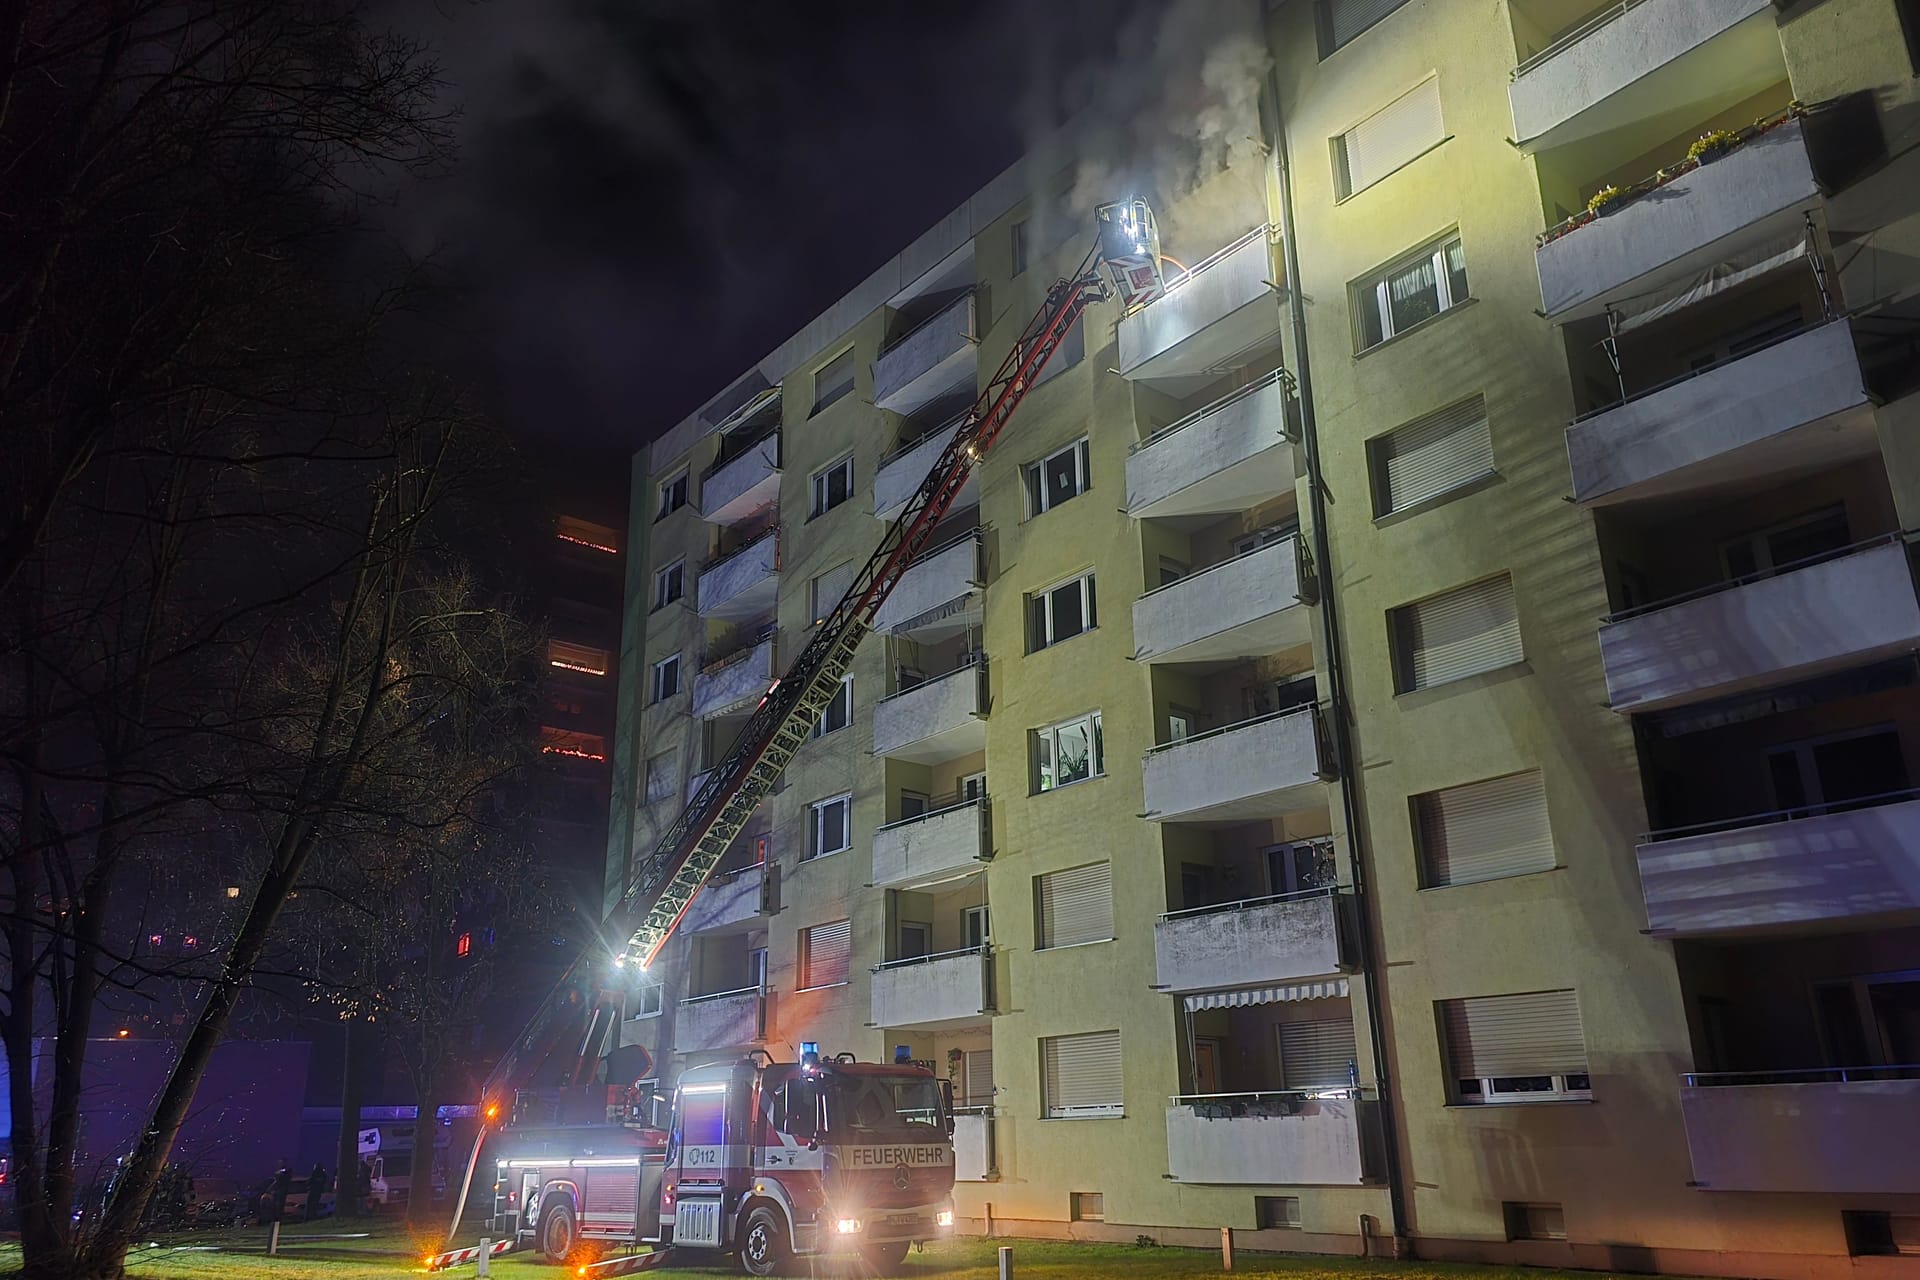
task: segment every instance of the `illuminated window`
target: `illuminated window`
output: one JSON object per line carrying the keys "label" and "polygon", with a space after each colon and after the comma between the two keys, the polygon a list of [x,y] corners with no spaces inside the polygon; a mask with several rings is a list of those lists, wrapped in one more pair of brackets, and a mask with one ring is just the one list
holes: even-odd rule
{"label": "illuminated window", "polygon": [[556,524],[556,536],[562,541],[606,554],[618,554],[618,533],[611,528],[570,516],[560,516]]}
{"label": "illuminated window", "polygon": [[227,899],[235,899],[239,898],[241,892],[239,886],[227,886],[225,890]]}
{"label": "illuminated window", "polygon": [[854,351],[849,347],[817,369],[813,375],[814,389],[814,401],[811,413],[816,414],[852,391],[855,384]]}
{"label": "illuminated window", "polygon": [[471,934],[463,932],[458,938],[456,944],[456,954],[461,957],[469,956],[472,944]]}
{"label": "illuminated window", "polygon": [[548,646],[548,660],[551,667],[594,676],[606,676],[610,663],[610,654],[604,649],[558,640],[550,640]]}
{"label": "illuminated window", "polygon": [[1468,300],[1470,295],[1461,239],[1454,236],[1425,247],[1380,274],[1357,282],[1353,287],[1357,350],[1364,351]]}
{"label": "illuminated window", "polygon": [[689,475],[687,470],[683,468],[674,476],[661,482],[658,489],[658,508],[656,520],[662,519],[687,505],[689,489]]}
{"label": "illuminated window", "polygon": [[598,735],[562,729],[544,725],[541,730],[541,752],[546,754],[594,762],[603,762],[606,758],[604,739]]}
{"label": "illuminated window", "polygon": [[853,477],[853,460],[849,455],[812,475],[812,504],[810,517],[817,517],[847,501],[851,497]]}

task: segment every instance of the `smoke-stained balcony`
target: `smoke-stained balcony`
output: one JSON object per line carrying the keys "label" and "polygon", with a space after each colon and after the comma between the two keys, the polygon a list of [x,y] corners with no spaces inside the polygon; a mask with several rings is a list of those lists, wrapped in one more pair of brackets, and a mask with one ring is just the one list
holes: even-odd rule
{"label": "smoke-stained balcony", "polygon": [[873,620],[873,630],[921,638],[943,635],[980,622],[980,589],[983,577],[981,561],[981,530],[970,530],[923,554],[903,574]]}
{"label": "smoke-stained balcony", "polygon": [[1186,576],[1139,597],[1132,608],[1137,661],[1149,663],[1226,663],[1265,655],[1309,641],[1309,616],[1301,579],[1301,542],[1297,536],[1284,538]]}
{"label": "smoke-stained balcony", "polygon": [[926,764],[941,763],[985,749],[985,724],[987,665],[983,657],[946,674],[934,676],[879,701],[874,708],[874,754]]}
{"label": "smoke-stained balcony", "polygon": [[706,661],[694,679],[691,706],[692,715],[702,718],[726,713],[759,701],[777,675],[774,630],[768,628],[751,641]]}
{"label": "smoke-stained balcony", "polygon": [[779,530],[776,526],[744,546],[706,565],[699,577],[697,588],[697,612],[701,617],[734,620],[751,618],[771,610],[776,600],[780,557]]}
{"label": "smoke-stained balcony", "polygon": [[742,430],[734,435],[722,436],[720,458],[703,473],[700,491],[700,509],[703,519],[716,524],[733,524],[777,501],[781,477],[781,434],[777,419],[769,426]]}
{"label": "smoke-stained balcony", "polygon": [[871,983],[871,1024],[883,1028],[941,1029],[976,1024],[991,1016],[993,1006],[991,987],[991,951],[984,947],[889,962],[873,967]]}
{"label": "smoke-stained balcony", "polygon": [[977,373],[977,336],[974,293],[968,292],[890,343],[873,365],[874,403],[882,409],[907,415],[963,384],[971,385]]}
{"label": "smoke-stained balcony", "polygon": [[1920,1147],[1920,1065],[1785,1072],[1686,1075],[1681,1090],[1681,1112],[1692,1163],[1694,1187],[1705,1190],[1876,1196],[1920,1193],[1920,1163],[1913,1155]]}
{"label": "smoke-stained balcony", "polygon": [[1317,807],[1325,802],[1316,709],[1310,705],[1261,716],[1149,750],[1142,762],[1147,819],[1216,825],[1239,823]]}
{"label": "smoke-stained balcony", "polygon": [[1207,405],[1132,446],[1126,463],[1127,509],[1130,517],[1152,519],[1216,515],[1248,510],[1294,489],[1295,465],[1289,418],[1294,403],[1292,377],[1281,369]]}
{"label": "smoke-stained balcony", "polygon": [[1895,535],[1668,601],[1612,617],[1600,627],[1599,638],[1611,706],[1622,713],[1651,711],[1796,679],[1909,651],[1920,644],[1920,610],[1904,538]]}
{"label": "smoke-stained balcony", "polygon": [[1375,1123],[1376,1102],[1359,1089],[1181,1096],[1174,1098],[1166,1110],[1168,1174],[1176,1182],[1235,1186],[1358,1185],[1366,1179],[1367,1128]]}
{"label": "smoke-stained balcony", "polygon": [[1118,329],[1119,373],[1175,395],[1189,394],[1279,345],[1281,310],[1276,303],[1278,275],[1266,225],[1257,226],[1173,279],[1163,297],[1121,318]]}
{"label": "smoke-stained balcony", "polygon": [[674,1050],[681,1053],[750,1047],[764,1038],[766,1022],[766,998],[758,986],[688,997],[679,1002],[674,1025]]}
{"label": "smoke-stained balcony", "polygon": [[877,828],[872,839],[872,883],[878,888],[919,889],[979,872],[990,853],[987,800],[983,797],[949,805]]}
{"label": "smoke-stained balcony", "polygon": [[[877,469],[874,482],[874,515],[881,520],[892,521],[903,511],[959,429],[960,418],[956,418],[886,455]],[[953,509],[962,509],[978,502],[978,482],[976,473],[969,473],[968,478],[952,504]]]}
{"label": "smoke-stained balcony", "polygon": [[1331,889],[1314,889],[1290,894],[1191,908],[1162,915],[1155,926],[1156,988],[1177,994],[1224,988],[1249,988],[1338,973],[1346,964],[1344,923],[1341,917],[1346,901]]}

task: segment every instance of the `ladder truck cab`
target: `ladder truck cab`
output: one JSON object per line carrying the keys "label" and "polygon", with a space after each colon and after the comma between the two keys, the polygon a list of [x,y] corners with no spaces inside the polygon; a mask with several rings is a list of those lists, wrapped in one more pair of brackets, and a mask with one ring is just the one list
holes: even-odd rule
{"label": "ladder truck cab", "polygon": [[679,1077],[665,1131],[638,1128],[625,1145],[612,1140],[585,1151],[577,1144],[546,1155],[509,1155],[498,1162],[496,1226],[562,1262],[582,1239],[672,1246],[678,1259],[690,1250],[734,1255],[750,1275],[774,1275],[794,1256],[857,1254],[875,1271],[898,1267],[912,1244],[945,1237],[952,1231],[954,1166],[950,1086],[922,1062],[860,1063],[848,1053],[825,1059],[808,1043],[799,1062],[772,1062],[763,1055],[689,1068]]}

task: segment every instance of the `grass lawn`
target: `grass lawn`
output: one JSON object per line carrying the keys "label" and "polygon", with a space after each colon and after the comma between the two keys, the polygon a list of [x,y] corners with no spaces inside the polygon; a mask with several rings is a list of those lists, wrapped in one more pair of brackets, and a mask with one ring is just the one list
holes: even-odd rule
{"label": "grass lawn", "polygon": [[[910,1280],[978,1279],[995,1276],[997,1244],[1013,1244],[1017,1280],[1149,1280],[1161,1277],[1226,1278],[1233,1280],[1603,1280],[1598,1273],[1426,1263],[1374,1262],[1340,1258],[1239,1253],[1233,1273],[1221,1272],[1217,1253],[1187,1249],[963,1239],[911,1254],[899,1275]],[[180,1233],[129,1257],[128,1275],[136,1280],[375,1280],[423,1274],[422,1254],[399,1224],[296,1224],[283,1230],[280,1256],[265,1256],[265,1228],[213,1233]],[[495,1259],[491,1272],[505,1280],[561,1280],[567,1273],[530,1255]],[[641,1274],[664,1277],[715,1277],[743,1274],[730,1267],[676,1267]],[[859,1277],[867,1274],[857,1262],[821,1263],[817,1275]],[[0,1245],[0,1274],[18,1267],[18,1248]],[[476,1274],[469,1265],[443,1273],[456,1279]],[[466,1243],[477,1243],[478,1231],[462,1233]],[[809,1274],[803,1262],[797,1274]]]}

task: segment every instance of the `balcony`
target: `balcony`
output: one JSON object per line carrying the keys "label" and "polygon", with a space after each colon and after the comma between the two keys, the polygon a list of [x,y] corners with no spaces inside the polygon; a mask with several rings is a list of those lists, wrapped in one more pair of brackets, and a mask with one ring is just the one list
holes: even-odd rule
{"label": "balcony", "polygon": [[1812,461],[1848,456],[1875,448],[1874,419],[1850,325],[1845,319],[1828,322],[1577,420],[1567,430],[1567,445],[1576,501],[1597,505],[1662,496],[1697,488],[1787,473]]}
{"label": "balcony", "polygon": [[886,1028],[940,1029],[980,1023],[991,1014],[991,953],[985,947],[886,963],[873,967],[871,986],[871,1025]]}
{"label": "balcony", "polygon": [[1651,933],[1664,936],[1701,936],[1754,928],[1816,924],[1920,911],[1920,793],[1907,792],[1875,801],[1853,801],[1841,812],[1771,814],[1649,837],[1636,850]]}
{"label": "balcony", "polygon": [[983,658],[951,672],[930,678],[879,701],[874,708],[874,755],[928,764],[943,763],[984,749],[986,741],[985,715],[988,666]]}
{"label": "balcony", "polygon": [[876,828],[872,840],[872,876],[875,887],[902,889],[923,888],[978,872],[990,854],[988,826],[989,807],[985,799],[973,799]]}
{"label": "balcony", "polygon": [[1226,514],[1251,509],[1294,488],[1295,462],[1289,434],[1294,392],[1292,377],[1281,369],[1204,407],[1131,446],[1126,465],[1127,511],[1134,518],[1166,519]]}
{"label": "balcony", "polygon": [[1324,1094],[1270,1093],[1174,1097],[1166,1112],[1169,1177],[1178,1182],[1221,1185],[1358,1185],[1365,1180],[1363,1129],[1372,1123],[1373,1103],[1356,1090],[1339,1090]]}
{"label": "balcony", "polygon": [[1611,5],[1523,62],[1512,74],[1510,102],[1516,138],[1529,153],[1634,125],[1666,122],[1677,115],[1703,119],[1785,78],[1774,8],[1769,0],[1626,0]]}
{"label": "balcony", "polygon": [[[884,521],[892,521],[902,512],[957,433],[961,422],[967,415],[963,414],[909,444],[897,449],[882,460],[876,472],[873,489],[874,515]],[[952,505],[953,509],[963,509],[978,502],[978,473],[971,472]]]}
{"label": "balcony", "polygon": [[[1800,118],[1792,115],[1748,133],[1745,139],[1706,164],[1681,163],[1628,193],[1598,217],[1579,216],[1543,234],[1536,258],[1545,315],[1562,322],[1601,314],[1607,298],[1646,294],[1665,284],[1698,274],[1728,258],[1733,236],[1753,245],[1795,232],[1820,200]],[[1649,8],[1668,0],[1643,0]]]}
{"label": "balcony", "polygon": [[776,526],[750,543],[707,565],[700,574],[697,586],[698,614],[705,618],[736,620],[754,617],[772,610],[776,599],[780,558],[779,530]]}
{"label": "balcony", "polygon": [[1920,1066],[1757,1074],[1690,1075],[1683,1079],[1681,1109],[1693,1170],[1693,1185],[1707,1190],[1880,1195],[1920,1193],[1920,1163],[1912,1155],[1920,1146]]}
{"label": "balcony", "polygon": [[1221,989],[1263,986],[1336,973],[1345,967],[1344,930],[1339,917],[1344,900],[1328,888],[1167,913],[1155,925],[1156,988],[1175,994]]}
{"label": "balcony", "polygon": [[764,878],[760,867],[750,867],[730,875],[715,875],[702,886],[679,926],[690,934],[738,927],[758,920],[764,911]]}
{"label": "balcony", "polygon": [[1198,663],[1221,664],[1262,656],[1309,642],[1308,596],[1302,591],[1299,538],[1283,539],[1196,572],[1141,596],[1132,607],[1137,661],[1149,663]]}
{"label": "balcony", "polygon": [[993,1118],[990,1107],[955,1112],[953,1141],[955,1165],[956,1181],[986,1181],[998,1176],[993,1127]]}
{"label": "balcony", "polygon": [[731,436],[722,437],[722,458],[702,474],[700,495],[700,509],[703,520],[722,525],[734,524],[777,501],[781,477],[781,435],[777,423],[773,428],[755,433],[743,441],[733,444]]}
{"label": "balcony", "polygon": [[1147,819],[1224,826],[1324,805],[1317,727],[1317,709],[1310,706],[1258,717],[1150,750],[1142,761]]}
{"label": "balcony", "polygon": [[1920,644],[1920,611],[1904,541],[1897,535],[1774,571],[1772,576],[1753,576],[1606,620],[1598,635],[1611,705],[1618,712],[1653,711],[1792,680],[1905,652]]}
{"label": "balcony", "polygon": [[765,997],[757,986],[718,993],[688,997],[679,1002],[674,1029],[674,1051],[682,1053],[750,1047],[763,1038],[766,1014]]}
{"label": "balcony", "polygon": [[970,291],[893,342],[880,355],[873,365],[874,403],[880,409],[909,415],[962,383],[971,388],[977,369],[977,336],[973,295]]}
{"label": "balcony", "polygon": [[1193,266],[1187,274],[1173,280],[1162,297],[1122,318],[1118,328],[1119,373],[1174,395],[1188,394],[1218,379],[1224,373],[1247,363],[1254,353],[1278,346],[1281,316],[1266,226],[1257,227]]}
{"label": "balcony", "polygon": [[922,555],[906,569],[876,614],[872,629],[929,640],[979,621],[978,591],[982,583],[980,530],[969,531]]}
{"label": "balcony", "polygon": [[692,715],[701,718],[727,713],[762,697],[778,674],[775,664],[775,635],[769,627],[757,641],[707,661],[694,678],[691,706]]}

